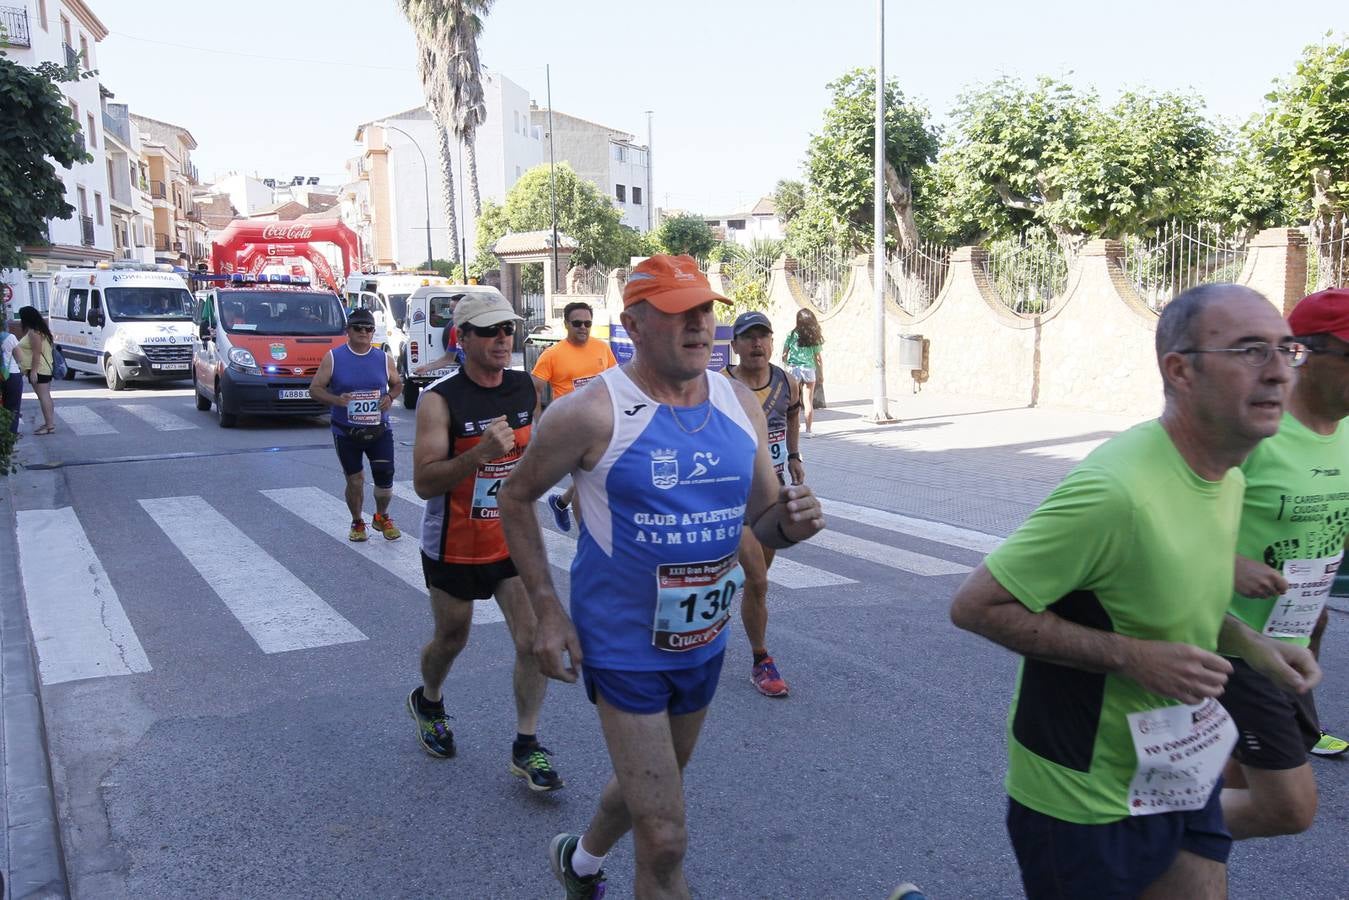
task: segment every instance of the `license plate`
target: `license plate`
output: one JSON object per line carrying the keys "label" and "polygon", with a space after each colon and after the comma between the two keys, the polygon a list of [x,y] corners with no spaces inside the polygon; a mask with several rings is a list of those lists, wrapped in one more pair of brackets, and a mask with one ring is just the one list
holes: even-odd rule
{"label": "license plate", "polygon": [[310,399],[310,393],[308,389],[281,389],[279,392],[279,398],[283,400],[292,399]]}
{"label": "license plate", "polygon": [[454,374],[459,371],[459,367],[455,366],[452,366],[428,372],[427,377],[438,379],[445,376]]}
{"label": "license plate", "polygon": [[155,369],[170,371],[184,371],[188,370],[190,364],[186,363],[155,363],[157,364],[152,364]]}

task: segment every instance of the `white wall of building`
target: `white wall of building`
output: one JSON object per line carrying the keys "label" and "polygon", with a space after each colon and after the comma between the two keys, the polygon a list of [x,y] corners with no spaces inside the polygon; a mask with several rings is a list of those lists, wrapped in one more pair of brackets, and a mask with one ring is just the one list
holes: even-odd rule
{"label": "white wall of building", "polygon": [[611,187],[610,199],[623,215],[622,223],[641,232],[648,230],[648,211],[650,200],[648,193],[649,168],[646,149],[627,142],[609,141],[609,175]]}
{"label": "white wall of building", "polygon": [[231,203],[241,216],[249,216],[258,210],[272,205],[276,202],[273,190],[265,185],[260,179],[240,173],[234,173],[217,180],[210,188],[212,193],[228,195]]}

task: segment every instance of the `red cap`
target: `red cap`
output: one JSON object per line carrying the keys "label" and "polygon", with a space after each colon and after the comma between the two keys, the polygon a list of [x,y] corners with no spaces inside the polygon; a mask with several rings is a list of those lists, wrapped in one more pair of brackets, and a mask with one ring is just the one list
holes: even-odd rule
{"label": "red cap", "polygon": [[661,255],[652,256],[637,265],[629,275],[624,290],[624,308],[645,300],[662,312],[672,314],[682,313],[711,301],[730,303],[728,299],[712,291],[708,280],[692,257],[686,254],[677,256]]}
{"label": "red cap", "polygon": [[1349,288],[1332,288],[1308,295],[1296,305],[1287,318],[1294,336],[1303,337],[1320,334],[1330,334],[1349,343]]}

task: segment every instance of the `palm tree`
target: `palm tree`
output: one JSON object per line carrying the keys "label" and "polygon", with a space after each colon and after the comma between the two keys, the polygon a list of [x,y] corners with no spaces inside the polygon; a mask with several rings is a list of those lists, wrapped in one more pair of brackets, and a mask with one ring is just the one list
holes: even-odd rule
{"label": "palm tree", "polygon": [[489,11],[494,0],[447,0],[451,13],[450,36],[451,54],[449,62],[450,90],[452,100],[453,128],[455,135],[464,147],[467,158],[467,171],[475,216],[481,215],[481,198],[479,188],[474,137],[477,128],[486,119],[486,111],[477,42],[482,29],[482,17]]}

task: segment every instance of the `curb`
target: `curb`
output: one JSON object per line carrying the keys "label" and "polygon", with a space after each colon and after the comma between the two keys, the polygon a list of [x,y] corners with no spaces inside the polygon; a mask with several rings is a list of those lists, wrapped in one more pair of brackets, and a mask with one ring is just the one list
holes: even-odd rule
{"label": "curb", "polygon": [[[19,570],[17,540],[0,545],[0,673],[4,775],[0,796],[9,870],[6,877],[10,900],[70,897],[49,756],[36,658],[27,622],[26,602]],[[0,521],[0,532],[17,533],[13,483],[8,477],[0,504],[6,506]]]}

